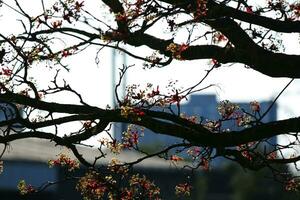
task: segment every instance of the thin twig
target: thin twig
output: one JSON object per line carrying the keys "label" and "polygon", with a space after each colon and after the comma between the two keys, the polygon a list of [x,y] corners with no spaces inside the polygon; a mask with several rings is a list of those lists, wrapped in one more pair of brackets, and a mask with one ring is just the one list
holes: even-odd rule
{"label": "thin twig", "polygon": [[260,121],[264,118],[274,105],[278,99],[287,88],[294,80],[294,78],[292,78],[287,84],[280,92],[276,97],[268,108],[262,115],[259,119],[258,121]]}

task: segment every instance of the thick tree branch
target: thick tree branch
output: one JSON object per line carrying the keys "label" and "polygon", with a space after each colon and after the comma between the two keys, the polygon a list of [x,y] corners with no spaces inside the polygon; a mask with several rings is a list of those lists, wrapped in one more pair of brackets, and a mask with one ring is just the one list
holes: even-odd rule
{"label": "thick tree branch", "polygon": [[[281,77],[300,78],[300,71],[298,68],[297,63],[300,63],[300,55],[289,55],[281,53],[276,53],[268,51],[257,45],[248,39],[242,40],[239,45],[239,40],[236,36],[235,32],[237,27],[233,27],[227,31],[227,35],[231,38],[234,38],[235,42],[238,47],[221,47],[213,45],[203,45],[191,46],[186,50],[182,52],[181,57],[185,60],[206,59],[213,58],[217,60],[222,63],[241,63],[245,64],[249,66],[255,70],[272,77]],[[147,34],[135,33],[131,34],[126,41],[129,44],[133,46],[140,46],[145,45],[151,48],[159,51],[167,56],[171,56],[169,51],[166,50],[169,44],[174,42],[171,40],[165,40],[154,37]],[[218,24],[219,24],[224,20],[220,20]]]}
{"label": "thick tree branch", "polygon": [[84,105],[61,104],[57,103],[51,103],[42,101],[28,97],[12,93],[8,91],[4,94],[0,94],[0,100],[3,102],[7,102],[19,104],[29,106],[37,109],[44,110],[51,112],[63,113],[74,114],[91,114],[95,113],[102,109],[100,109],[96,107],[92,107]]}
{"label": "thick tree branch", "polygon": [[[216,2],[212,0],[208,0],[207,3],[208,13],[207,17],[210,18],[214,19],[222,17],[229,17],[243,21],[251,24],[255,24],[268,29],[279,32],[288,33],[296,32],[300,32],[300,21],[284,21],[273,19],[268,17],[262,16],[255,14],[244,12],[240,10],[227,6],[223,4],[216,3]],[[191,5],[195,5],[197,4],[197,0],[184,0],[180,1],[166,0],[158,0],[162,2],[163,2],[189,10],[192,12],[196,11],[192,9],[189,8],[196,8],[196,6],[188,6]]]}
{"label": "thick tree branch", "polygon": [[56,125],[60,125],[66,123],[77,121],[88,120],[93,120],[98,119],[98,115],[94,114],[81,114],[79,115],[73,115],[59,118],[55,119],[48,120],[39,122],[30,122],[29,120],[20,118],[20,119],[18,118],[11,120],[0,122],[0,126],[6,125],[8,124],[19,123],[23,126],[30,129],[37,129]]}
{"label": "thick tree branch", "polygon": [[221,17],[225,16],[240,20],[251,24],[255,24],[274,31],[288,33],[296,32],[300,32],[300,21],[282,21],[262,16],[255,14],[244,12],[225,5],[216,3],[216,2],[212,0],[208,0],[208,2],[207,6],[209,10],[209,16],[216,17]]}
{"label": "thick tree branch", "polygon": [[85,132],[75,135],[69,136],[71,137],[66,137],[66,141],[69,143],[73,143],[80,142],[86,140],[99,133],[100,133],[105,130],[105,129],[109,124],[110,123],[104,120],[106,119],[102,120],[95,126],[91,128],[85,130]]}
{"label": "thick tree branch", "polygon": [[[94,107],[75,105],[52,103],[39,101],[35,99],[10,93],[11,94],[4,94],[0,95],[0,100],[10,100],[15,103],[19,103],[32,106],[36,108],[53,112],[68,113],[74,113],[78,112],[84,114],[90,114],[95,117],[97,116],[100,121],[99,125],[81,134],[73,136],[66,136],[68,143],[75,143],[87,139],[91,136],[101,132],[111,122],[121,122],[135,124],[145,127],[157,133],[178,137],[187,140],[194,145],[216,147],[226,147],[235,146],[272,137],[290,132],[298,132],[300,129],[300,118],[294,118],[272,122],[255,126],[239,131],[233,131],[220,134],[209,131],[200,124],[195,124],[189,123],[185,120],[175,115],[158,111],[146,111],[146,115],[138,120],[134,118],[122,116],[120,109],[112,110],[106,110]],[[49,135],[41,136],[41,139],[45,137],[49,139]],[[31,133],[35,138],[38,134]],[[34,104],[38,105],[35,107]]]}

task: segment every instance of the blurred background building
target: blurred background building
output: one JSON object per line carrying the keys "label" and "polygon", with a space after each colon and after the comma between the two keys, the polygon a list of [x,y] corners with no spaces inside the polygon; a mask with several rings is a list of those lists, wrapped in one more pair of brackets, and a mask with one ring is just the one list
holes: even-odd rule
{"label": "blurred background building", "polygon": [[[82,200],[80,193],[76,189],[76,183],[78,179],[74,178],[82,175],[86,172],[87,168],[83,167],[75,173],[67,173],[66,169],[59,167],[48,168],[48,160],[57,158],[60,153],[64,153],[69,155],[74,159],[71,152],[64,148],[56,145],[52,142],[39,139],[25,139],[12,142],[7,151],[2,158],[4,165],[4,169],[2,174],[0,174],[0,200],[17,200],[21,199],[38,200]],[[161,194],[163,199],[175,199],[174,189],[175,185],[186,179],[186,171],[180,169],[184,166],[176,166],[170,162],[159,158],[151,158],[143,161],[135,166],[134,170],[129,173],[137,173],[146,175],[151,180],[153,180],[155,184],[161,188]],[[106,167],[113,157],[121,161],[126,162],[134,161],[144,156],[144,155],[131,151],[127,151],[118,155],[110,154],[100,160],[97,166],[100,168],[102,173],[106,173]],[[52,185],[41,192],[30,196],[21,196],[17,190],[17,186],[20,180],[24,180],[29,184],[38,189],[48,183],[59,181],[58,183]],[[79,153],[89,162],[93,164],[95,157],[99,156],[99,151],[95,148],[78,147]],[[189,179],[192,182],[196,181],[196,172],[195,175],[191,175]]]}

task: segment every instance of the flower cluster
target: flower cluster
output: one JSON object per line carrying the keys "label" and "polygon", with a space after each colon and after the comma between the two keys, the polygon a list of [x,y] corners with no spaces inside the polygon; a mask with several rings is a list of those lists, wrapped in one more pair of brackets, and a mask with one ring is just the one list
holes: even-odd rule
{"label": "flower cluster", "polygon": [[[207,15],[207,8],[206,3],[207,5],[207,0],[197,0],[196,3],[196,8],[194,14],[194,19],[196,19],[196,20]],[[192,9],[191,7],[190,9]]]}
{"label": "flower cluster", "polygon": [[236,120],[236,122],[237,126],[242,127],[242,126],[246,128],[250,125],[249,124],[253,121],[253,119],[250,115],[243,113],[245,114],[237,115]]}
{"label": "flower cluster", "polygon": [[276,11],[277,10],[282,10],[282,11],[286,9],[288,5],[287,2],[286,2],[283,0],[268,0],[268,7],[271,8],[271,9]]}
{"label": "flower cluster", "polygon": [[149,56],[146,56],[147,62],[143,63],[143,69],[150,69],[156,66],[162,59],[160,57],[159,58],[157,54],[159,53],[155,51],[156,52],[151,53],[153,54]]}
{"label": "flower cluster", "polygon": [[192,147],[187,150],[187,154],[191,156],[193,159],[194,160],[199,156],[201,152],[201,148],[199,147]]}
{"label": "flower cluster", "polygon": [[41,45],[38,45],[34,47],[30,50],[26,52],[26,55],[28,63],[31,64],[35,61],[38,61],[43,53],[44,53],[43,48]]}
{"label": "flower cluster", "polygon": [[21,195],[25,195],[30,194],[36,192],[36,191],[32,185],[28,184],[26,184],[25,180],[20,180],[17,187],[19,191],[19,192]]}
{"label": "flower cluster", "polygon": [[192,187],[190,184],[186,183],[179,183],[181,184],[177,184],[175,187],[175,194],[178,196],[190,196],[191,191]]}
{"label": "flower cluster", "polygon": [[294,179],[289,179],[291,180],[286,181],[285,185],[285,189],[288,191],[299,191],[299,187],[300,185],[298,181]]}
{"label": "flower cluster", "polygon": [[277,158],[277,154],[275,150],[274,152],[272,152],[267,155],[267,159],[272,160],[276,159]]}
{"label": "flower cluster", "polygon": [[86,130],[91,128],[92,126],[93,121],[89,120],[82,123],[83,124],[83,128]]}
{"label": "flower cluster", "polygon": [[294,3],[296,4],[292,4],[291,3],[290,8],[293,12],[293,14],[294,16],[292,17],[297,19],[300,18],[300,3]]}
{"label": "flower cluster", "polygon": [[180,117],[189,121],[190,122],[195,124],[199,122],[199,121],[198,117],[193,115],[194,116],[188,116],[184,113],[182,113],[181,112]]}
{"label": "flower cluster", "polygon": [[119,154],[123,149],[123,144],[119,142],[115,139],[111,140],[105,139],[101,139],[99,142],[102,144],[100,145],[105,145],[111,152],[115,154]]}
{"label": "flower cluster", "polygon": [[[123,187],[118,191],[116,191],[113,189],[116,185],[116,179],[111,175],[101,176],[103,175],[99,173],[94,171],[88,171],[84,176],[80,178],[76,186],[76,188],[81,194],[85,200],[95,200],[107,198],[112,200],[116,199],[125,200],[140,199],[159,200],[160,190],[155,184],[146,178],[146,176],[140,176],[139,174],[135,174],[127,177],[127,172],[118,171],[117,174],[122,175],[120,180],[123,181],[122,184]],[[115,192],[120,192],[118,194]],[[118,161],[115,162],[119,163]]]}
{"label": "flower cluster", "polygon": [[[56,29],[61,27],[64,21],[65,21],[71,24],[74,20],[77,21],[80,17],[80,13],[84,5],[84,1],[78,2],[80,1],[70,0],[66,0],[64,1],[60,1],[55,3],[51,8],[46,10],[44,14],[35,18],[36,24],[36,28],[38,28],[43,24],[47,24],[47,21],[52,19],[50,18],[55,18],[50,23],[53,28]],[[61,20],[56,18],[60,17],[62,19]]]}
{"label": "flower cluster", "polygon": [[177,91],[176,89],[175,94],[172,94],[169,99],[166,99],[167,102],[171,104],[176,103],[177,106],[179,106],[181,101],[184,97],[185,96],[179,95],[178,89]]}
{"label": "flower cluster", "polygon": [[3,171],[3,161],[0,160],[0,175]]}
{"label": "flower cluster", "polygon": [[[229,101],[230,100],[225,100],[220,102],[217,106],[217,110],[219,114],[220,114],[222,118],[218,120],[206,120],[203,122],[203,126],[209,130],[213,132],[220,132],[221,130],[222,124],[226,121],[230,120],[234,120],[236,124],[236,126],[245,128],[249,127],[254,120],[254,116],[251,115],[247,113],[236,104]],[[260,104],[256,101],[252,101],[254,102],[250,102],[250,108],[254,113],[259,112],[260,108]],[[222,130],[225,131],[227,130]]]}
{"label": "flower cluster", "polygon": [[130,148],[137,145],[139,141],[139,139],[143,134],[144,129],[141,129],[142,133],[139,133],[139,129],[134,125],[133,126],[132,124],[127,127],[127,130],[122,133],[122,139],[123,147],[131,149]]}
{"label": "flower cluster", "polygon": [[116,13],[115,16],[116,21],[123,22],[127,22],[129,19],[129,15],[128,15],[125,13]]}
{"label": "flower cluster", "polygon": [[126,188],[122,191],[121,196],[121,200],[130,200],[134,199],[134,192],[131,190]]}
{"label": "flower cluster", "polygon": [[252,7],[253,6],[246,6],[245,9],[246,12],[250,14],[253,14],[254,13]]}
{"label": "flower cluster", "polygon": [[61,51],[61,57],[63,57],[64,58],[69,56],[75,54],[75,53],[78,49],[75,47],[71,48],[65,49]]}
{"label": "flower cluster", "polygon": [[[23,95],[21,96],[32,97],[34,95],[35,95],[33,91],[31,91],[33,90],[29,88],[25,88],[18,92],[18,94]],[[43,92],[38,92],[38,94],[37,92],[38,96],[34,98],[43,99],[45,97],[45,93]],[[38,120],[42,121],[45,119],[40,119]],[[20,106],[22,107],[21,104]]]}
{"label": "flower cluster", "polygon": [[184,60],[183,59],[181,54],[189,48],[189,45],[188,44],[184,44],[178,45],[174,43],[170,43],[166,48],[166,51],[170,51],[172,54],[173,58],[180,60]]}
{"label": "flower cluster", "polygon": [[141,116],[142,118],[145,114],[143,110],[142,112],[142,110],[138,108],[134,108],[130,106],[121,106],[121,115],[126,118],[129,118],[130,117],[139,121],[141,120]]}
{"label": "flower cluster", "polygon": [[144,132],[144,128],[139,127],[135,125],[130,124],[127,128],[127,130],[122,133],[122,139],[121,141],[114,139],[111,140],[107,139],[100,139],[99,141],[101,144],[101,146],[104,146],[108,148],[112,153],[116,154],[120,154],[123,149],[131,149],[137,145],[138,145],[139,141],[139,139],[143,136]]}
{"label": "flower cluster", "polygon": [[213,43],[217,44],[221,42],[227,41],[228,40],[225,35],[224,35],[220,32],[215,32],[212,37],[212,39]]}
{"label": "flower cluster", "polygon": [[12,75],[12,70],[7,67],[5,68],[0,69],[3,71],[0,71],[0,75],[3,75],[9,77]]}
{"label": "flower cluster", "polygon": [[217,59],[213,58],[212,58],[209,63],[210,64],[211,64],[216,68],[220,67],[221,65]]}
{"label": "flower cluster", "polygon": [[210,163],[209,159],[202,157],[200,163],[200,167],[201,165],[202,170],[207,171],[208,171],[210,167]]}
{"label": "flower cluster", "polygon": [[160,194],[160,188],[159,188],[152,182],[145,177],[147,176],[141,176],[138,174],[134,174],[136,175],[132,175],[129,180],[129,186],[133,189],[135,194],[144,194],[144,200],[146,196],[149,199],[158,199]]}
{"label": "flower cluster", "polygon": [[32,118],[30,118],[30,120],[32,123],[36,123],[45,121],[45,117],[39,114],[38,114]]}
{"label": "flower cluster", "polygon": [[244,149],[241,153],[243,157],[251,161],[252,159],[253,161],[253,156],[251,155],[249,151],[245,150]]}
{"label": "flower cluster", "polygon": [[77,160],[73,160],[66,155],[64,154],[59,154],[59,158],[55,160],[49,160],[48,163],[49,167],[58,166],[66,167],[68,171],[73,171],[77,169],[79,169],[79,162]]}
{"label": "flower cluster", "polygon": [[300,5],[299,1],[290,2],[285,0],[268,0],[268,8],[273,11],[280,11],[280,13],[284,13],[285,16],[287,20],[298,20],[300,17]]}
{"label": "flower cluster", "polygon": [[57,3],[52,6],[52,8],[54,13],[61,13],[62,15],[63,20],[64,20],[71,24],[72,22],[72,18],[76,20],[78,20],[79,16],[80,11],[81,13],[82,8],[84,5],[84,1],[78,2],[80,1],[69,0],[64,1],[66,2],[61,3],[61,5],[57,4]]}
{"label": "flower cluster", "polygon": [[94,171],[88,171],[84,176],[80,178],[76,186],[76,188],[81,194],[85,200],[98,200],[103,199],[103,197],[108,190],[108,187],[106,182],[105,181],[101,181],[100,174]]}
{"label": "flower cluster", "polygon": [[260,110],[260,106],[259,102],[255,101],[251,101],[253,102],[250,102],[250,108],[252,112],[259,112]]}
{"label": "flower cluster", "polygon": [[171,155],[170,160],[174,162],[183,161],[184,159],[183,158],[176,155]]}
{"label": "flower cluster", "polygon": [[138,17],[142,11],[142,7],[145,2],[143,1],[145,0],[136,0],[132,1],[124,0],[124,5],[126,8],[126,12],[122,13],[117,13],[116,15],[116,19],[117,21],[121,21],[126,22],[133,19],[134,18]]}
{"label": "flower cluster", "polygon": [[222,124],[221,121],[217,120],[219,121],[213,120],[206,120],[203,125],[203,127],[213,132],[219,132]]}
{"label": "flower cluster", "polygon": [[51,23],[52,27],[55,29],[60,28],[62,25],[62,20],[56,20],[52,22]]}
{"label": "flower cluster", "polygon": [[238,105],[233,103],[228,100],[223,100],[225,101],[222,101],[218,104],[217,109],[220,115],[221,115],[223,119],[228,119],[232,117],[235,111],[236,111],[240,108],[239,107]]}
{"label": "flower cluster", "polygon": [[122,103],[121,108],[121,114],[126,117],[131,116],[137,116],[137,120],[145,114],[142,108],[147,109],[155,106],[160,107],[164,107],[168,105],[176,103],[178,106],[181,101],[186,97],[180,93],[181,88],[177,89],[175,85],[178,82],[170,80],[166,88],[166,92],[160,92],[159,86],[153,87],[153,84],[147,82],[147,86],[141,89],[140,85],[134,84],[126,87],[126,94]]}
{"label": "flower cluster", "polygon": [[246,144],[242,144],[236,147],[237,150],[240,151],[241,155],[245,158],[251,161],[252,159],[253,161],[253,156],[250,152],[251,148],[256,147],[254,146],[258,143],[256,142],[250,142]]}
{"label": "flower cluster", "polygon": [[126,175],[127,174],[129,170],[127,166],[122,163],[118,159],[114,158],[113,158],[110,163],[109,163],[107,168],[112,172],[118,174]]}
{"label": "flower cluster", "polygon": [[204,156],[205,152],[207,152],[208,149],[204,148],[202,148],[195,146],[197,147],[192,147],[187,150],[187,154],[190,156],[191,156],[192,160],[197,163],[197,167],[198,165],[202,170],[207,171],[210,169],[210,160],[209,156]]}

